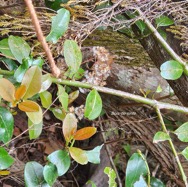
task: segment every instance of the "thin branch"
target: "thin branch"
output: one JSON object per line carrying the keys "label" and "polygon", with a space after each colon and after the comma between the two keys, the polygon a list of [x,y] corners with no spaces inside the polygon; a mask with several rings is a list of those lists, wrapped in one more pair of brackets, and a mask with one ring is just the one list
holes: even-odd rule
{"label": "thin branch", "polygon": [[[175,148],[171,139],[167,141],[169,142],[169,143],[172,151],[174,155],[180,171],[182,178],[186,187],[188,187],[187,178],[184,171],[183,167],[179,159],[178,154]],[[159,108],[156,106],[156,111],[158,115],[160,123],[161,123],[163,131],[164,132],[168,134],[169,134],[168,130],[167,130],[162,116]]]}
{"label": "thin branch", "polygon": [[57,84],[61,84],[71,86],[83,88],[92,89],[96,89],[97,91],[111,95],[118,96],[120,97],[129,99],[137,102],[146,104],[151,106],[154,107],[158,106],[159,109],[167,109],[176,111],[184,113],[188,113],[188,108],[186,107],[181,106],[167,103],[157,101],[157,100],[147,98],[137,95],[122,91],[109,88],[105,87],[98,86],[86,83],[79,82],[77,81],[65,80],[54,78],[52,78],[52,82]]}
{"label": "thin branch", "polygon": [[37,34],[38,39],[42,46],[48,59],[51,69],[52,73],[55,77],[58,77],[60,75],[60,71],[58,67],[56,65],[54,60],[50,49],[46,41],[44,36],[38,19],[37,16],[35,9],[32,3],[32,0],[24,0],[26,5],[28,8],[32,21],[33,24],[36,32]]}

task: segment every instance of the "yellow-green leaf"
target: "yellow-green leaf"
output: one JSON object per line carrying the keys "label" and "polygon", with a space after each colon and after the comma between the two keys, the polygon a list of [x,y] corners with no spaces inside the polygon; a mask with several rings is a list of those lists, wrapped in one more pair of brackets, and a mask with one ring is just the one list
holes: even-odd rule
{"label": "yellow-green leaf", "polygon": [[28,117],[32,122],[32,123],[37,124],[41,123],[43,118],[42,110],[40,106],[37,104],[39,108],[39,110],[35,112],[26,112],[26,114]]}
{"label": "yellow-green leaf", "polygon": [[30,119],[28,119],[28,124],[29,132],[29,136],[30,140],[35,139],[39,137],[42,131],[43,124],[42,120],[39,124],[36,124],[32,123]]}
{"label": "yellow-green leaf", "polygon": [[84,165],[88,163],[88,159],[85,151],[79,148],[74,147],[70,147],[69,150],[71,157],[77,162],[82,165]]}
{"label": "yellow-green leaf", "polygon": [[15,93],[15,97],[18,102],[21,98],[23,98],[24,95],[26,91],[26,86],[24,85],[20,85],[22,86],[18,87]]}
{"label": "yellow-green leaf", "polygon": [[73,136],[75,133],[77,129],[77,120],[74,114],[70,113],[68,113],[65,118],[63,122],[63,134],[65,138],[66,141],[69,142],[72,140]]}
{"label": "yellow-green leaf", "polygon": [[61,104],[64,110],[67,111],[68,107],[68,95],[65,91],[64,87],[60,85],[58,85],[58,97]]}
{"label": "yellow-green leaf", "polygon": [[75,133],[74,138],[76,140],[84,140],[89,138],[95,134],[97,129],[94,127],[86,127],[84,128],[83,128],[79,130]]}
{"label": "yellow-green leaf", "polygon": [[27,100],[25,101],[24,101],[18,104],[18,108],[23,111],[26,112],[38,112],[39,110],[39,106],[36,102],[28,100]]}
{"label": "yellow-green leaf", "polygon": [[49,108],[51,106],[52,102],[52,94],[50,92],[46,91],[42,92],[41,91],[40,96],[41,102],[43,107],[45,108]]}
{"label": "yellow-green leaf", "polygon": [[70,92],[68,99],[69,97],[68,104],[71,104],[76,98],[77,100],[77,98],[79,95],[79,90],[77,90],[75,91],[71,93]]}
{"label": "yellow-green leaf", "polygon": [[39,92],[41,88],[42,73],[40,68],[37,66],[33,66],[29,69],[28,69],[24,76],[22,81],[22,85],[25,85],[26,87],[26,92],[23,98],[26,99],[31,97]]}
{"label": "yellow-green leaf", "polygon": [[15,88],[13,84],[8,80],[4,78],[1,78],[0,81],[0,95],[3,99],[7,101],[12,102],[15,100],[14,93],[15,95]]}

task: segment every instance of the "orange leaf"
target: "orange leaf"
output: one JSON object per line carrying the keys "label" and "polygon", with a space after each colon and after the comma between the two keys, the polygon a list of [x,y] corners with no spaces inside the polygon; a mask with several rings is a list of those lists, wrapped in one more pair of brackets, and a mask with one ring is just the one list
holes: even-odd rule
{"label": "orange leaf", "polygon": [[39,107],[38,104],[32,101],[28,100],[24,101],[18,104],[18,108],[23,111],[26,112],[35,112],[39,111]]}
{"label": "orange leaf", "polygon": [[83,128],[79,130],[75,133],[74,138],[76,140],[84,140],[89,138],[95,134],[96,132],[96,128],[94,127],[87,127]]}
{"label": "orange leaf", "polygon": [[21,98],[23,98],[24,95],[26,91],[26,86],[24,85],[20,85],[22,86],[18,87],[15,93],[15,97],[18,102]]}
{"label": "orange leaf", "polygon": [[15,88],[13,84],[8,80],[4,78],[1,78],[0,81],[0,96],[5,100],[9,102],[13,102],[15,99],[14,95],[15,93]]}
{"label": "orange leaf", "polygon": [[75,133],[77,129],[77,120],[74,114],[70,113],[68,113],[65,118],[63,122],[63,134],[65,138],[66,141],[69,142],[71,141],[73,136]]}
{"label": "orange leaf", "polygon": [[88,159],[85,151],[79,148],[73,147],[69,147],[69,151],[72,158],[77,162],[82,165],[84,165],[88,163]]}

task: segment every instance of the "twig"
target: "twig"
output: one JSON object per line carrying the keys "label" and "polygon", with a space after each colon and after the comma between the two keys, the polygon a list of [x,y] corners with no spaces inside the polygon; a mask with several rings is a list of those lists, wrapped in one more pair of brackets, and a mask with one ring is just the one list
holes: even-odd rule
{"label": "twig", "polygon": [[137,11],[142,18],[145,23],[156,39],[163,47],[166,51],[173,59],[177,61],[184,67],[184,71],[187,76],[188,74],[188,67],[187,63],[182,60],[175,52],[170,46],[159,33],[149,20],[145,17],[142,11],[138,8],[137,7]]}
{"label": "twig", "polygon": [[105,87],[97,86],[91,84],[79,82],[79,81],[64,80],[55,78],[52,78],[52,82],[57,84],[61,84],[71,86],[83,88],[92,89],[96,89],[97,91],[111,95],[118,96],[124,98],[125,98],[136,101],[137,102],[146,104],[151,106],[154,107],[158,106],[159,109],[167,109],[176,111],[184,113],[188,113],[188,108],[186,107],[176,105],[162,102],[160,102],[156,100],[147,98],[137,95],[122,91],[109,88]]}
{"label": "twig", "polygon": [[54,60],[50,49],[46,41],[44,36],[38,19],[37,16],[35,9],[32,3],[32,0],[24,0],[27,7],[29,11],[32,21],[33,24],[36,32],[37,33],[37,37],[43,48],[48,59],[51,69],[53,76],[58,77],[60,75],[60,71],[58,67],[56,65]]}
{"label": "twig", "polygon": [[[167,141],[169,142],[169,143],[172,151],[174,155],[180,171],[182,178],[186,187],[188,187],[187,178],[184,171],[183,167],[179,159],[178,154],[171,139]],[[164,132],[168,134],[169,134],[168,130],[167,130],[162,116],[159,108],[156,106],[156,111],[158,115],[160,123],[161,123],[163,131]]]}

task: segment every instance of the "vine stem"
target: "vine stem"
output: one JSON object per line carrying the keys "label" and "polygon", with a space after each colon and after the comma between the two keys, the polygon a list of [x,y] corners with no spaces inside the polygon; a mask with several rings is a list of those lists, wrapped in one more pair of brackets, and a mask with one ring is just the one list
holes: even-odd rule
{"label": "vine stem", "polygon": [[[173,143],[171,139],[167,141],[169,142],[169,143],[172,151],[174,155],[180,171],[182,178],[186,187],[188,187],[187,178],[185,174],[184,170],[178,156],[178,154]],[[159,108],[158,107],[157,105],[156,107],[156,111],[158,115],[160,123],[161,123],[163,131],[169,135],[169,134],[168,130],[167,130],[162,116]]]}
{"label": "vine stem", "polygon": [[111,95],[118,96],[124,98],[125,98],[136,101],[137,102],[149,105],[153,107],[159,106],[158,107],[161,109],[167,109],[176,111],[184,113],[188,113],[188,108],[186,107],[176,105],[162,102],[160,102],[156,100],[147,98],[137,95],[122,91],[105,87],[98,86],[86,83],[78,82],[80,81],[65,80],[54,78],[52,78],[52,82],[57,84],[61,84],[71,86],[90,89],[95,89],[99,92],[104,93]]}
{"label": "vine stem", "polygon": [[43,48],[48,59],[49,63],[53,76],[58,77],[60,74],[60,69],[56,66],[53,56],[49,47],[44,36],[38,19],[37,16],[35,9],[33,5],[32,0],[24,0],[27,7],[29,11],[31,18],[33,24],[37,35],[37,37]]}
{"label": "vine stem", "polygon": [[173,59],[177,61],[184,67],[184,71],[187,76],[188,74],[188,64],[181,59],[180,56],[175,53],[175,52],[170,46],[159,33],[157,30],[152,24],[144,15],[142,11],[138,8],[139,9],[136,9],[138,13],[143,19],[143,20],[156,39],[163,47],[166,51]]}

